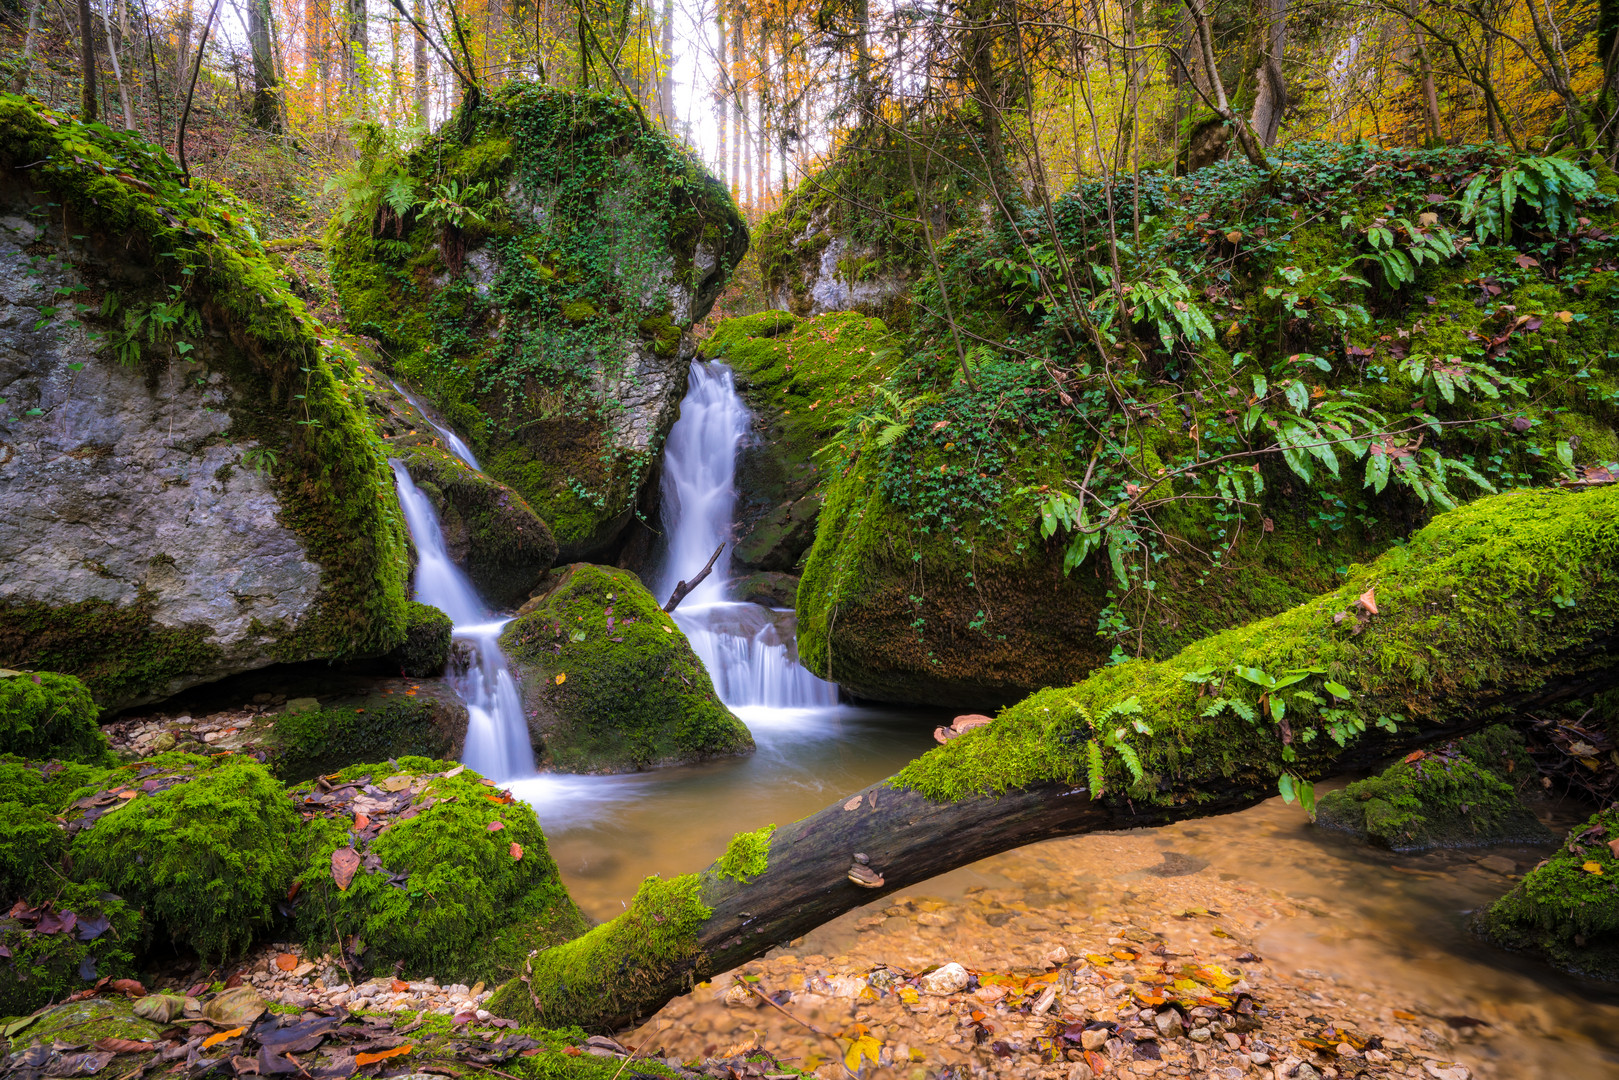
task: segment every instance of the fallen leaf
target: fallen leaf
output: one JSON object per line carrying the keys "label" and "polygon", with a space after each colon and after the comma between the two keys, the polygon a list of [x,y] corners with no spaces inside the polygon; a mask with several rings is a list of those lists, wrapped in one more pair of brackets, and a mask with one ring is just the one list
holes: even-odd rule
{"label": "fallen leaf", "polygon": [[120,979],[112,982],[110,987],[132,998],[138,998],[145,997],[147,992],[144,987],[139,981],[132,979]]}
{"label": "fallen leaf", "polygon": [[511,857],[517,860],[521,860],[523,856],[523,850],[520,844],[515,841],[511,843],[509,850]]}
{"label": "fallen leaf", "polygon": [[405,774],[398,774],[385,778],[378,786],[389,792],[397,792],[409,787],[412,781],[412,777]]}
{"label": "fallen leaf", "polygon": [[1392,1013],[1396,1019],[1408,1021],[1413,1021],[1418,1019],[1417,1014],[1408,1011],[1398,1010],[1393,1010]]}
{"label": "fallen leaf", "polygon": [[444,775],[445,778],[452,778],[461,774],[465,769],[465,765],[457,765],[457,766],[448,771]]}
{"label": "fallen leaf", "polygon": [[1421,760],[1426,757],[1426,752],[1422,750],[1417,750],[1406,756],[1403,760],[1405,764],[1412,764]]}
{"label": "fallen leaf", "polygon": [[1516,257],[1515,262],[1522,268],[1526,268],[1539,267],[1539,261],[1526,254],[1521,254]]}
{"label": "fallen leaf", "polygon": [[360,856],[353,848],[345,847],[334,851],[331,858],[332,871],[334,882],[341,891],[346,891],[360,865]]}
{"label": "fallen leaf", "polygon": [[379,1051],[372,1053],[363,1053],[355,1055],[354,1062],[357,1068],[413,1052],[414,1047],[411,1043],[391,1049]]}
{"label": "fallen leaf", "polygon": [[398,979],[393,979],[391,985],[392,990],[396,993],[403,993],[409,990],[409,983]]}
{"label": "fallen leaf", "polygon": [[1226,238],[1229,242],[1234,244],[1238,243],[1242,240],[1243,236],[1242,232],[1238,230],[1232,230],[1225,234]]}
{"label": "fallen leaf", "polygon": [[1573,312],[1566,310],[1562,310],[1555,313],[1554,317],[1559,321],[1565,324],[1571,323],[1574,318]]}
{"label": "fallen leaf", "polygon": [[212,1035],[205,1039],[202,1044],[202,1048],[206,1049],[219,1044],[229,1039],[241,1036],[247,1031],[246,1027],[242,1026]]}
{"label": "fallen leaf", "polygon": [[882,1045],[878,1040],[868,1034],[863,1034],[851,1041],[844,1057],[844,1065],[850,1072],[858,1074],[863,1057],[869,1059],[874,1066],[878,1064]]}
{"label": "fallen leaf", "polygon": [[356,813],[354,819],[354,828],[358,830],[364,830],[370,825],[370,819],[365,813]]}
{"label": "fallen leaf", "polygon": [[1619,839],[1609,840],[1608,843],[1610,850],[1616,858],[1619,858]]}
{"label": "fallen leaf", "polygon": [[1378,609],[1376,603],[1374,589],[1370,588],[1358,598],[1357,603],[1365,609],[1369,614],[1378,615]]}
{"label": "fallen leaf", "polygon": [[862,796],[856,795],[843,804],[844,811],[852,811],[858,809],[862,801]]}
{"label": "fallen leaf", "polygon": [[497,820],[489,822],[487,826],[486,825],[487,831],[496,832],[503,830],[505,826],[502,822]]}
{"label": "fallen leaf", "polygon": [[287,953],[280,953],[275,959],[276,966],[282,971],[292,971],[298,964],[298,959],[295,954]]}
{"label": "fallen leaf", "polygon": [[156,1048],[154,1044],[143,1041],[112,1037],[99,1039],[94,1045],[101,1050],[111,1051],[115,1053],[137,1053],[154,1051]]}
{"label": "fallen leaf", "polygon": [[566,680],[566,673],[559,673],[555,676],[555,680],[556,685],[562,685]]}
{"label": "fallen leaf", "polygon": [[217,1026],[226,1028],[252,1023],[268,1010],[268,1002],[257,990],[249,986],[224,990],[203,1006],[203,1018]]}
{"label": "fallen leaf", "polygon": [[1583,863],[1582,868],[1585,872],[1595,875],[1601,875],[1603,872],[1601,865],[1593,860]]}

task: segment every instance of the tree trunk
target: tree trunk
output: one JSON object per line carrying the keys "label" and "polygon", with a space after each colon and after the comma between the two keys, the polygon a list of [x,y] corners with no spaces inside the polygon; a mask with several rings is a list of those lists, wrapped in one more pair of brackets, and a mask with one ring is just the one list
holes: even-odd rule
{"label": "tree trunk", "polygon": [[96,55],[94,41],[94,27],[89,0],[78,0],[81,43],[81,120],[88,123],[96,120],[98,115],[98,99],[96,79]]}
{"label": "tree trunk", "polygon": [[371,113],[368,90],[369,76],[369,24],[366,0],[347,0],[348,46],[346,53],[345,74],[348,91],[353,103],[355,116],[366,117]]}
{"label": "tree trunk", "polygon": [[[109,57],[113,67],[120,102],[125,121],[126,130],[134,131],[136,126],[130,94],[122,71],[119,53],[119,42],[115,35],[109,8],[105,5],[102,10]],[[104,0],[105,4],[110,5],[113,0]]]}
{"label": "tree trunk", "polygon": [[744,13],[740,9],[732,18],[732,81],[737,90],[733,113],[732,179],[733,193],[741,200],[745,188],[746,205],[751,205],[752,201],[750,129],[749,96],[745,87]]}
{"label": "tree trunk", "polygon": [[[1275,794],[1284,773],[1300,784],[1347,770],[1368,768],[1421,744],[1449,738],[1520,711],[1584,697],[1619,683],[1619,486],[1585,491],[1524,491],[1483,499],[1442,515],[1400,548],[1353,572],[1344,586],[1288,612],[1196,642],[1172,659],[1105,667],[1074,687],[1043,690],[984,725],[926,754],[897,775],[779,830],[740,835],[723,858],[699,875],[646,881],[628,911],[581,938],[530,958],[525,975],[501,987],[488,1006],[499,1015],[602,1030],[631,1024],[700,981],[754,958],[852,908],[993,854],[1049,838],[1240,811]],[[1301,673],[1320,707],[1278,688],[1286,713],[1251,679]],[[1242,700],[1254,721],[1213,705]]]}
{"label": "tree trunk", "polygon": [[11,80],[11,92],[19,94],[25,92],[32,59],[40,29],[42,0],[30,0],[29,17],[19,64]]}
{"label": "tree trunk", "polygon": [[1193,17],[1197,44],[1213,98],[1211,105],[1224,122],[1232,127],[1244,154],[1253,165],[1267,173],[1271,173],[1271,167],[1256,136],[1243,117],[1232,110],[1218,68],[1213,46],[1213,31],[1206,13],[1200,5],[1200,0],[1184,0]]}
{"label": "tree trunk", "polygon": [[173,82],[178,100],[180,88],[186,85],[190,72],[190,51],[191,35],[194,19],[194,0],[186,0],[176,21],[177,44],[176,49],[176,66]]}
{"label": "tree trunk", "polygon": [[[426,128],[429,121],[429,73],[427,45],[425,37],[419,33],[413,35],[414,50],[413,57],[414,98],[416,122]],[[425,0],[413,0],[413,15],[419,24],[426,25]]]}
{"label": "tree trunk", "polygon": [[676,111],[673,99],[673,84],[672,71],[674,52],[673,18],[674,14],[673,0],[663,0],[660,49],[658,54],[659,72],[659,108],[663,118],[663,125],[666,131],[674,130]]}
{"label": "tree trunk", "polygon": [[855,73],[856,111],[856,125],[864,126],[874,121],[874,100],[871,76],[872,62],[870,47],[870,13],[869,0],[854,0],[856,58]]}
{"label": "tree trunk", "polygon": [[1275,145],[1288,100],[1282,63],[1285,50],[1288,0],[1256,0],[1254,16],[1259,58],[1254,74],[1256,89],[1250,124],[1262,144],[1267,147]]}
{"label": "tree trunk", "polygon": [[1433,71],[1427,48],[1426,36],[1419,26],[1413,25],[1412,29],[1417,41],[1416,47],[1430,146],[1435,147],[1443,143],[1440,112]]}
{"label": "tree trunk", "polygon": [[[731,96],[730,71],[728,60],[728,36],[725,7],[723,2],[716,4],[715,22],[717,45],[717,64],[720,84],[716,102],[717,136],[717,158],[716,173],[723,182],[725,177],[728,154],[728,132],[727,128],[729,100]],[[734,181],[732,187],[734,198]]]}
{"label": "tree trunk", "polygon": [[274,131],[280,128],[280,112],[277,94],[278,81],[271,44],[269,0],[248,0],[248,35],[252,61],[253,91],[251,114],[254,123],[263,130]]}

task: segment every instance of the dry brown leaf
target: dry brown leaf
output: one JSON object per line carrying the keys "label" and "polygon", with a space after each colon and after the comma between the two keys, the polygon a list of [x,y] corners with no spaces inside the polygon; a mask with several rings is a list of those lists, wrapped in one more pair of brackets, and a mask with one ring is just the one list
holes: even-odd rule
{"label": "dry brown leaf", "polygon": [[280,953],[275,959],[275,964],[281,971],[288,972],[293,970],[298,964],[298,959],[296,955],[289,953]]}
{"label": "dry brown leaf", "polygon": [[332,871],[334,882],[341,891],[346,891],[359,867],[361,860],[359,855],[353,848],[345,847],[334,851],[331,858]]}
{"label": "dry brown leaf", "polygon": [[98,1040],[95,1045],[98,1049],[118,1053],[137,1053],[154,1051],[156,1048],[154,1044],[142,1041],[115,1037],[109,1037]]}
{"label": "dry brown leaf", "polygon": [[1374,589],[1370,588],[1358,598],[1357,603],[1365,609],[1370,615],[1378,615]]}
{"label": "dry brown leaf", "polygon": [[509,852],[512,857],[517,860],[521,860],[523,856],[523,850],[520,844],[514,841],[510,844]]}

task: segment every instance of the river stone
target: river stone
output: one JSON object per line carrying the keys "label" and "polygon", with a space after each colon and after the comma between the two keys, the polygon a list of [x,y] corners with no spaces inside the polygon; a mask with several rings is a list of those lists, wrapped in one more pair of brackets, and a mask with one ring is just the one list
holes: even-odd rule
{"label": "river stone", "polygon": [[[59,229],[46,234],[38,224],[17,215],[19,199],[10,188],[0,188],[0,386],[7,404],[0,406],[0,608],[35,603],[58,609],[90,601],[145,606],[157,627],[201,629],[217,651],[164,686],[97,703],[110,708],[154,700],[196,684],[273,663],[275,641],[265,627],[295,625],[314,606],[322,575],[295,533],[280,521],[284,509],[266,478],[240,463],[255,442],[230,439],[232,389],[218,367],[179,360],[155,371],[121,364],[98,351],[85,325],[41,314],[83,288],[100,288],[100,273],[115,275],[119,286],[143,287],[145,276],[96,249],[61,257]],[[197,344],[191,356],[212,360],[220,345],[202,335],[189,335]]]}
{"label": "river stone", "polygon": [[959,963],[949,962],[931,973],[922,977],[918,982],[922,991],[931,995],[944,996],[960,992],[965,989],[969,981],[968,973]]}

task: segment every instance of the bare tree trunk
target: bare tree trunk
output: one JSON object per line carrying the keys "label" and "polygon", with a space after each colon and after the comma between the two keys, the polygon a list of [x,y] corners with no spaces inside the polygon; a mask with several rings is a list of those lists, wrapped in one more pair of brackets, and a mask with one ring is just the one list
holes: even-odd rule
{"label": "bare tree trunk", "polygon": [[733,136],[731,169],[733,194],[741,199],[743,188],[743,161],[746,156],[750,161],[746,196],[748,204],[752,203],[751,178],[751,150],[748,145],[749,113],[749,97],[745,85],[744,12],[740,9],[733,15],[732,30],[732,84],[737,89],[733,112],[732,132]]}
{"label": "bare tree trunk", "polygon": [[485,61],[490,87],[500,86],[505,80],[509,57],[506,45],[507,28],[510,24],[505,0],[488,0],[486,12],[486,32]]}
{"label": "bare tree trunk", "polygon": [[673,99],[673,81],[672,72],[674,53],[673,17],[674,13],[673,0],[664,0],[662,10],[660,49],[658,53],[659,73],[658,93],[660,110],[665,130],[673,130],[676,117],[676,112]]}
{"label": "bare tree trunk", "polygon": [[185,86],[191,68],[190,59],[191,36],[194,20],[194,0],[186,0],[176,22],[177,43],[176,48],[176,63],[173,83],[177,98],[181,87]]}
{"label": "bare tree trunk", "polygon": [[347,0],[348,42],[345,73],[349,93],[353,102],[355,115],[365,117],[371,115],[368,87],[370,81],[369,62],[369,20],[366,0]]}
{"label": "bare tree trunk", "polygon": [[94,27],[89,0],[78,0],[78,8],[81,42],[81,120],[88,123],[96,120],[98,116],[98,103],[96,61],[94,38]]}
{"label": "bare tree trunk", "polygon": [[870,11],[869,0],[855,0],[854,4],[856,48],[855,87],[857,107],[857,124],[863,126],[873,122],[874,102],[871,76],[872,62],[869,39],[870,31]]}
{"label": "bare tree trunk", "polygon": [[[728,136],[727,123],[731,93],[728,57],[728,36],[724,1],[716,4],[715,22],[717,43],[717,63],[720,84],[716,102],[717,135],[718,151],[716,172],[722,180],[725,176],[728,153]],[[732,187],[734,198],[734,183]]]}
{"label": "bare tree trunk", "polygon": [[1264,146],[1269,147],[1275,144],[1288,99],[1282,62],[1285,50],[1288,0],[1257,0],[1254,13],[1255,33],[1258,38],[1259,61],[1255,70],[1256,92],[1250,123],[1255,133]]}
{"label": "bare tree trunk", "polygon": [[1199,0],[1184,0],[1193,17],[1198,46],[1213,97],[1212,105],[1219,116],[1234,129],[1240,145],[1250,162],[1268,174],[1272,171],[1258,140],[1244,118],[1232,111],[1219,71],[1213,48],[1213,30]]}
{"label": "bare tree trunk", "polygon": [[[136,127],[130,94],[121,67],[119,52],[119,42],[116,38],[109,9],[105,5],[102,10],[108,50],[114,71],[117,88],[127,130],[135,131]],[[114,0],[104,0],[107,5]]]}
{"label": "bare tree trunk", "polygon": [[19,64],[11,80],[11,92],[19,94],[25,92],[33,55],[40,29],[41,20],[42,0],[30,0],[29,16]]}
{"label": "bare tree trunk", "polygon": [[1412,29],[1416,39],[1416,47],[1430,146],[1442,145],[1441,118],[1432,65],[1428,54],[1426,36],[1421,27],[1413,24]]}
{"label": "bare tree trunk", "polygon": [[[416,122],[425,127],[429,121],[429,60],[425,36],[418,33],[413,35],[414,42],[413,63],[414,93],[414,103]],[[425,25],[425,0],[413,0],[413,14],[418,23]]]}

